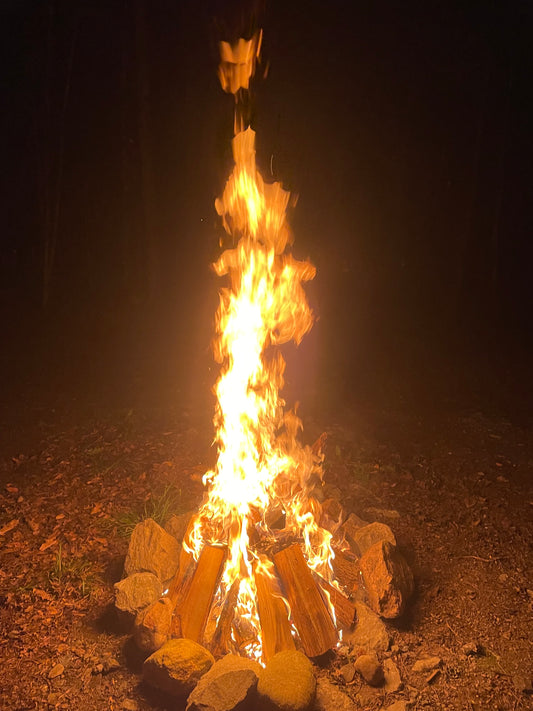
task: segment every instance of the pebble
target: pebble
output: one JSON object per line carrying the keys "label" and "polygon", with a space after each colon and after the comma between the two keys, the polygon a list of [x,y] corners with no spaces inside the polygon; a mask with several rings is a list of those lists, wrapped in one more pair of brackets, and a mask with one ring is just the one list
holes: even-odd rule
{"label": "pebble", "polygon": [[442,660],[438,657],[429,657],[417,660],[412,668],[412,671],[417,672],[427,672],[432,671],[436,669],[440,666]]}
{"label": "pebble", "polygon": [[50,670],[48,674],[48,678],[51,679],[57,678],[58,676],[62,675],[64,671],[64,666],[60,663],[56,663]]}
{"label": "pebble", "polygon": [[325,678],[319,678],[317,682],[316,697],[314,711],[354,711],[354,703],[343,690],[324,677]]}
{"label": "pebble", "polygon": [[392,659],[385,659],[383,663],[383,669],[385,680],[384,688],[387,693],[394,693],[402,687],[402,680],[398,668]]}
{"label": "pebble", "polygon": [[383,669],[375,654],[369,654],[365,655],[362,655],[356,659],[354,666],[356,671],[360,673],[364,680],[370,685],[375,687],[383,685],[384,679],[384,674]]}

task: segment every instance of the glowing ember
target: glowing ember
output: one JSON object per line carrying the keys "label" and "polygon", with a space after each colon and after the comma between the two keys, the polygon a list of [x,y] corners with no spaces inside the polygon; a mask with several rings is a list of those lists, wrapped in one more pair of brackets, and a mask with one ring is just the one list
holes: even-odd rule
{"label": "glowing ember", "polygon": [[234,167],[216,207],[227,232],[233,236],[235,247],[224,252],[214,266],[217,274],[228,278],[228,286],[221,290],[214,353],[222,369],[215,389],[217,400],[215,419],[218,459],[215,469],[205,474],[206,495],[188,538],[187,548],[197,560],[205,544],[227,546],[228,553],[210,619],[214,620],[231,593],[237,591],[230,646],[235,652],[261,658],[262,641],[257,602],[256,574],[275,579],[274,565],[258,552],[257,542],[275,541],[275,533],[269,529],[268,516],[277,511],[284,520],[284,532],[302,543],[308,567],[330,581],[331,534],[317,525],[318,503],[312,496],[312,482],[321,477],[321,458],[296,440],[302,423],[294,411],[284,411],[285,402],[279,394],[283,386],[285,362],[277,347],[292,340],[298,344],[312,325],[314,319],[301,284],[313,278],[316,270],[308,261],[298,261],[286,250],[292,239],[285,215],[291,196],[278,183],[266,184],[255,166],[255,132],[245,125],[242,103],[260,51],[261,33],[247,41],[241,40],[233,46],[221,42],[222,61],[219,74],[223,88],[236,96],[234,149]]}

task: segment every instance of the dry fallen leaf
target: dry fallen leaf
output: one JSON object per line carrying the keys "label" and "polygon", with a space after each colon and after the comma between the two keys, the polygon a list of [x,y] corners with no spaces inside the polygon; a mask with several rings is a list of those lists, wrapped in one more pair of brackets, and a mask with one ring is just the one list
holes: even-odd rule
{"label": "dry fallen leaf", "polygon": [[93,539],[95,542],[100,543],[103,547],[108,546],[108,541],[107,539],[94,536]]}
{"label": "dry fallen leaf", "polygon": [[41,589],[37,588],[33,588],[32,592],[38,597],[44,600],[50,601],[53,599],[51,595],[45,591]]}
{"label": "dry fallen leaf", "polygon": [[19,491],[18,487],[15,486],[10,483],[9,482],[6,486],[6,490],[10,493],[18,493]]}
{"label": "dry fallen leaf", "polygon": [[38,533],[40,527],[38,523],[27,517],[26,516],[25,520],[34,535]]}
{"label": "dry fallen leaf", "polygon": [[13,519],[8,523],[0,529],[0,535],[3,535],[15,528],[19,523],[19,519]]}

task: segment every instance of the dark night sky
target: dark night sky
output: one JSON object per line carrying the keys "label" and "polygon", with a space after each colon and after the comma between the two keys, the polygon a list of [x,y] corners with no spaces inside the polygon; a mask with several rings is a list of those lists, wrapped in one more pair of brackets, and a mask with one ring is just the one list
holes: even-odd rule
{"label": "dark night sky", "polygon": [[[79,341],[81,350],[147,340],[148,359],[165,350],[169,363],[185,350],[201,351],[209,340],[217,286],[207,267],[216,256],[220,230],[212,204],[228,172],[233,102],[220,91],[216,77],[216,44],[222,24],[239,30],[239,17],[250,21],[250,8],[257,10],[265,31],[263,58],[270,66],[269,76],[254,83],[255,119],[260,163],[268,176],[271,160],[275,176],[300,195],[291,219],[295,232],[295,253],[312,258],[320,272],[309,294],[321,317],[309,348],[319,366],[329,362],[348,372],[356,360],[373,360],[376,350],[400,348],[406,340],[440,348],[443,342],[531,344],[530,314],[533,306],[531,193],[533,157],[531,134],[533,7],[529,1],[495,2],[419,1],[240,3],[164,0],[145,2],[144,31],[149,146],[152,165],[155,236],[147,238],[143,228],[136,8],[144,3],[109,1],[3,2],[1,9],[3,93],[2,125],[4,224],[1,252],[2,314],[15,340],[33,341],[27,334],[47,331],[49,341]],[[58,164],[61,140],[65,146],[56,253],[48,314],[41,312],[43,205]],[[155,254],[155,288],[146,275],[147,251]],[[68,99],[62,122],[61,109],[71,55],[72,61]],[[73,347],[61,350],[62,358],[72,357]]]}

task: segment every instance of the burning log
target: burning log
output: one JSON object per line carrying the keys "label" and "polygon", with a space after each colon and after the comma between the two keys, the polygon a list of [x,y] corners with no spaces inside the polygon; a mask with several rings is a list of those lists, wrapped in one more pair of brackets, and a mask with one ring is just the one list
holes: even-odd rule
{"label": "burning log", "polygon": [[300,638],[305,653],[310,657],[320,656],[335,646],[338,640],[336,629],[321,593],[306,562],[299,545],[293,545],[275,554],[274,559],[275,565],[284,587],[291,609],[292,617]]}
{"label": "burning log", "polygon": [[201,641],[213,599],[219,583],[226,556],[226,548],[206,545],[203,549],[193,574],[188,590],[176,607],[175,614],[178,618],[182,636],[197,642]]}
{"label": "burning log", "polygon": [[339,590],[331,585],[320,576],[316,575],[316,578],[323,591],[329,595],[329,599],[334,609],[338,628],[343,629],[350,629],[354,624],[356,608],[346,596],[342,594]]}
{"label": "burning log", "polygon": [[[181,604],[188,592],[195,570],[194,559],[192,553],[182,544],[179,557],[178,569],[170,583],[166,595],[171,600],[172,614],[171,625],[169,635],[172,639],[182,637],[181,619],[179,615],[174,614],[176,609],[180,607]],[[188,541],[190,532],[192,531],[195,519],[193,515],[189,521],[183,541]]]}
{"label": "burning log", "polygon": [[231,633],[231,627],[234,619],[236,606],[239,593],[240,579],[236,579],[232,585],[227,595],[219,617],[215,632],[210,647],[212,652],[215,657],[222,656],[230,651],[228,643]]}
{"label": "burning log", "polygon": [[295,649],[286,605],[280,595],[276,580],[261,566],[256,565],[254,569],[254,577],[257,593],[256,602],[261,626],[262,638],[263,660],[267,661],[278,652]]}

